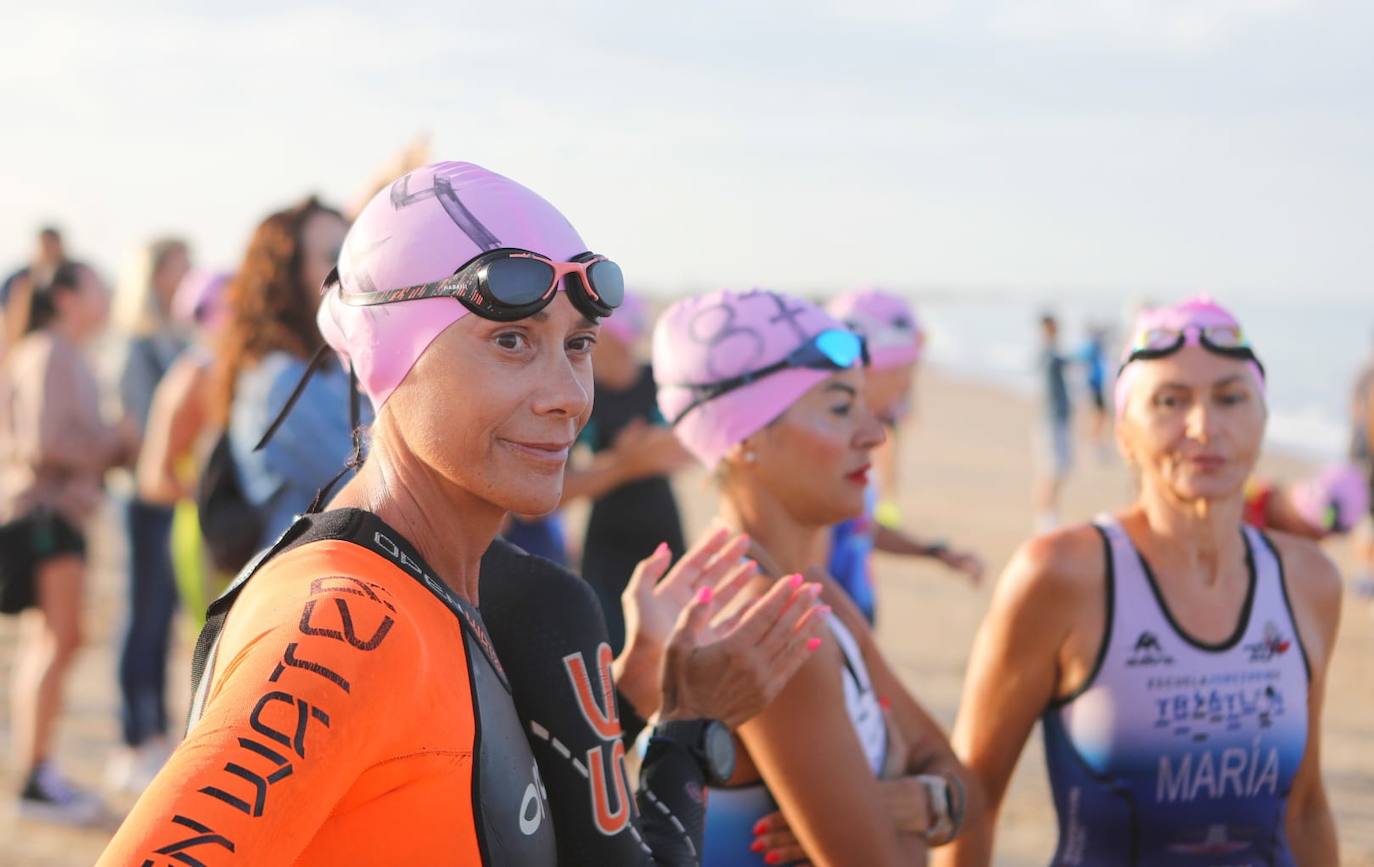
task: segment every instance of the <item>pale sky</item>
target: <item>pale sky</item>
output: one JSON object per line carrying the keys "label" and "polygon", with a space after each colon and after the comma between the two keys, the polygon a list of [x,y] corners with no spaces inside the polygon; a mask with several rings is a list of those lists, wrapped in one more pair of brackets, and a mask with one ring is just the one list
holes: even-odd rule
{"label": "pale sky", "polygon": [[202,263],[233,266],[255,221],[312,190],[342,203],[412,134],[430,131],[435,157],[475,161],[530,185],[565,212],[592,248],[620,260],[633,285],[662,290],[760,284],[805,291],[874,282],[897,288],[1044,294],[1218,292],[1358,298],[1370,288],[1374,197],[1374,4],[1361,0],[798,0],[785,3],[391,3],[295,5],[249,0],[229,4],[126,2],[73,4],[4,1],[5,47],[0,53],[0,268],[19,264],[43,220],[63,225],[74,251],[113,272],[130,247],[163,231],[189,236]]}

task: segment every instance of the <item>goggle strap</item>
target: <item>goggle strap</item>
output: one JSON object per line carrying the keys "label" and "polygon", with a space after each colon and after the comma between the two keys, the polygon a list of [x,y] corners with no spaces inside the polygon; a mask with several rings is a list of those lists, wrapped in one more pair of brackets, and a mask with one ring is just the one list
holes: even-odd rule
{"label": "goggle strap", "polygon": [[357,384],[356,370],[350,362],[349,369],[349,380],[350,396],[349,400],[350,432],[352,444],[352,451],[342,470],[333,477],[318,491],[307,509],[305,514],[314,514],[322,511],[336,485],[350,472],[355,472],[362,464],[363,439],[360,418],[360,396]]}
{"label": "goggle strap", "polygon": [[253,453],[260,451],[266,446],[285,420],[303,393],[306,387],[316,371],[321,367],[330,349],[329,345],[325,343],[318,348],[310,360],[303,374],[284,404],[267,428],[253,449]]}

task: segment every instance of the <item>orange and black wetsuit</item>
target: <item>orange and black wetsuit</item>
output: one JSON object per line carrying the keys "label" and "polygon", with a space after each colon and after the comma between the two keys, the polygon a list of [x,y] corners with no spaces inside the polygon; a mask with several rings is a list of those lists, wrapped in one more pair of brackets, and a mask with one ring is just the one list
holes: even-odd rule
{"label": "orange and black wetsuit", "polygon": [[341,510],[302,518],[213,605],[197,652],[197,697],[188,736],[128,817],[99,862],[103,865],[457,865],[544,867],[556,863],[554,832],[543,788],[505,679],[478,613],[438,580],[409,543],[367,511]]}

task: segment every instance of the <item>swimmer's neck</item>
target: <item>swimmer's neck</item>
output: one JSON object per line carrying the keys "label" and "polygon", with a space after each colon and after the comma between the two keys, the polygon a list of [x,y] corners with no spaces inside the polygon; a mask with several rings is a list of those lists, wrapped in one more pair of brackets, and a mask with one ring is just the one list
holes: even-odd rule
{"label": "swimmer's neck", "polygon": [[1155,491],[1147,484],[1142,489],[1136,503],[1122,515],[1123,524],[1130,530],[1137,546],[1156,569],[1163,573],[1193,576],[1208,585],[1215,584],[1227,569],[1244,562],[1246,547],[1241,530],[1244,510],[1243,495],[1214,500],[1183,502],[1165,491]]}
{"label": "swimmer's neck", "polygon": [[729,528],[747,534],[755,546],[763,550],[771,562],[759,564],[766,573],[775,568],[780,572],[775,578],[787,574],[800,573],[813,566],[824,567],[827,559],[825,547],[827,528],[800,523],[776,502],[765,498],[757,498],[737,492],[734,496],[722,496],[720,503],[720,519]]}
{"label": "swimmer's neck", "polygon": [[411,457],[396,454],[385,436],[375,437],[366,462],[328,505],[328,509],[355,508],[371,511],[411,543],[439,579],[443,580],[459,597],[477,607],[480,561],[499,529],[504,512],[450,482]]}

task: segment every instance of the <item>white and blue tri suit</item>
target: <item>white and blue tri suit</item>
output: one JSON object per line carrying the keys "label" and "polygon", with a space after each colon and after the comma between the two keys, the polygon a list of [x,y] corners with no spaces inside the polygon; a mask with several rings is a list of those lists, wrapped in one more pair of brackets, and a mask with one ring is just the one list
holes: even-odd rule
{"label": "white and blue tri suit", "polygon": [[[753,827],[761,819],[779,809],[763,782],[743,786],[709,789],[706,806],[706,823],[701,867],[758,867],[762,857],[749,849],[754,840]],[[847,712],[870,768],[876,777],[886,758],[888,743],[885,716],[856,641],[852,634],[833,614],[827,614],[828,625],[842,653],[843,667],[841,674]],[[823,762],[828,758],[819,752],[813,760]]]}
{"label": "white and blue tri suit", "polygon": [[1239,867],[1243,865],[1296,865],[1285,835],[1286,800],[1306,747],[1309,669],[1288,598],[1281,560],[1271,541],[1255,528],[1243,527],[1251,582],[1235,632],[1224,642],[1210,645],[1190,637],[1176,623],[1149,568],[1119,524],[1108,516],[1095,522],[1107,549],[1105,636],[1092,675],[1076,693],[1052,704],[1042,716],[1046,756],[1059,824],[1059,841],[1053,865],[1169,865],[1173,867]]}

